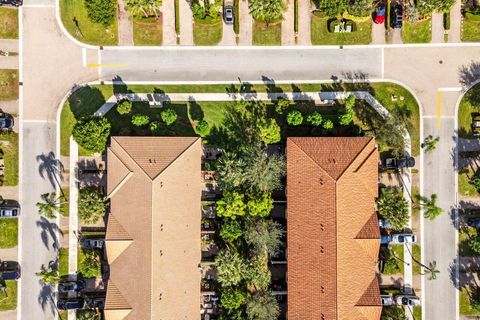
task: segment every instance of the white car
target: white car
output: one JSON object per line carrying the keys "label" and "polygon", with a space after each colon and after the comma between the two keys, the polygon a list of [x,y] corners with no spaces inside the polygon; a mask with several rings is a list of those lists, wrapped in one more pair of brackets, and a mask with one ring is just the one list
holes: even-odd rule
{"label": "white car", "polygon": [[390,237],[390,242],[393,244],[416,243],[416,236],[413,234],[400,233],[398,234],[391,234]]}
{"label": "white car", "polygon": [[382,306],[390,306],[394,304],[394,300],[391,294],[380,295],[381,298]]}
{"label": "white car", "polygon": [[418,306],[420,305],[420,301],[419,297],[410,295],[397,295],[395,298],[396,302],[398,305],[407,306]]}

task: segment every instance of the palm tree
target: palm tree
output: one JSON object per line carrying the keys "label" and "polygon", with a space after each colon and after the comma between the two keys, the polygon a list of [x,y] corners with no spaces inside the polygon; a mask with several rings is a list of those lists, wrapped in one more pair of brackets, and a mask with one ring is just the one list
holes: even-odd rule
{"label": "palm tree", "polygon": [[262,21],[266,23],[267,25],[273,21],[282,19],[283,13],[285,11],[286,7],[284,0],[251,0],[249,6],[250,12],[255,20]]}
{"label": "palm tree", "polygon": [[428,280],[435,280],[437,276],[438,272],[439,274],[440,272],[436,267],[436,261],[433,261],[429,262],[429,266],[427,268],[427,266],[416,259],[415,258],[410,250],[409,246],[408,245],[404,247],[406,247],[413,261],[420,265],[422,267],[427,271],[421,274],[428,275]]}
{"label": "palm tree", "polygon": [[415,196],[421,207],[423,208],[424,212],[424,217],[431,220],[435,219],[438,216],[442,213],[442,209],[436,205],[437,198],[437,194],[432,194],[430,198],[430,199],[424,196],[417,195]]}
{"label": "palm tree", "polygon": [[434,136],[430,135],[425,138],[424,143],[421,144],[422,148],[425,148],[425,152],[428,152],[426,153],[433,151],[436,147],[436,146],[440,139],[439,137],[434,138],[432,137]]}
{"label": "palm tree", "polygon": [[51,285],[58,284],[60,280],[60,276],[59,272],[57,268],[54,268],[52,260],[46,268],[44,264],[41,267],[41,271],[36,273],[36,274],[40,279],[41,282],[46,285]]}
{"label": "palm tree", "polygon": [[158,17],[157,12],[158,14],[159,8],[162,4],[162,0],[127,0],[126,5],[127,9],[131,14],[135,16],[139,16],[143,14],[146,17],[153,13],[157,17]]}
{"label": "palm tree", "polygon": [[57,197],[57,196],[55,192],[50,192],[52,193],[46,193],[41,195],[41,198],[43,202],[37,202],[36,205],[38,209],[38,213],[46,217],[47,218],[52,219],[56,217],[55,211],[56,212],[59,208],[59,206],[67,202],[65,201],[60,201],[61,197]]}

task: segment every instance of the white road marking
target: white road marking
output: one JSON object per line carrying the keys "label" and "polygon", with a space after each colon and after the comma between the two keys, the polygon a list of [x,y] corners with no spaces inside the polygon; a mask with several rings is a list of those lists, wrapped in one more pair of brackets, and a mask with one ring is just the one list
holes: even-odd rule
{"label": "white road marking", "polygon": [[450,119],[454,119],[454,116],[440,115],[442,116],[432,115],[426,115],[422,117],[428,119],[436,118],[434,119],[439,118]]}
{"label": "white road marking", "polygon": [[461,87],[441,87],[443,88],[438,88],[438,91],[445,92],[460,92],[464,89]]}
{"label": "white road marking", "polygon": [[102,59],[101,58],[102,50],[98,50],[97,55],[97,62],[99,66],[98,69],[98,77],[99,81],[101,81],[102,75],[102,70],[101,63]]}
{"label": "white road marking", "polygon": [[86,50],[86,48],[82,48],[82,63],[83,67],[86,67],[87,63]]}
{"label": "white road marking", "polygon": [[[19,192],[18,190],[19,203],[22,203],[23,194],[22,187],[22,171],[23,167],[22,163],[23,159],[23,120],[23,85],[19,87],[18,113],[19,115],[19,161],[18,165],[19,167],[18,180]],[[19,39],[18,43],[19,53],[19,81],[23,83],[23,9],[21,6],[18,13],[19,15],[19,34]],[[17,252],[18,262],[21,267],[22,264],[22,229],[22,219],[18,219],[18,243]],[[17,282],[18,287],[17,298],[17,319],[21,320],[22,316],[21,312],[22,308],[22,280]]]}
{"label": "white road marking", "polygon": [[23,5],[23,7],[32,8],[53,8],[56,6],[52,4],[25,4],[27,5]]}

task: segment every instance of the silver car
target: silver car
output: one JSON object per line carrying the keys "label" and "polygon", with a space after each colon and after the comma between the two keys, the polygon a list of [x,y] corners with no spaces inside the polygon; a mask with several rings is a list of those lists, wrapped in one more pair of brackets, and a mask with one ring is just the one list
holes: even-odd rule
{"label": "silver car", "polygon": [[10,207],[0,206],[0,218],[17,218],[20,213],[20,208],[18,207]]}
{"label": "silver car", "polygon": [[381,298],[382,306],[390,306],[394,304],[395,303],[393,298],[391,294],[380,295]]}
{"label": "silver car", "polygon": [[411,295],[397,295],[395,298],[395,300],[398,305],[407,306],[418,306],[420,305],[420,301],[419,297]]}
{"label": "silver car", "polygon": [[233,2],[229,1],[225,1],[224,6],[224,19],[225,23],[230,25],[234,23],[234,9]]}
{"label": "silver car", "polygon": [[390,238],[390,242],[393,244],[416,243],[416,237],[414,234],[400,233],[398,234],[391,234]]}

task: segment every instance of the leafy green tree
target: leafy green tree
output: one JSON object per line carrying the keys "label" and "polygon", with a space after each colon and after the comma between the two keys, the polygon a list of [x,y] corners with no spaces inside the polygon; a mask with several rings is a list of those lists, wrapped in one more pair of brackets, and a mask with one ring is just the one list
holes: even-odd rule
{"label": "leafy green tree", "polygon": [[166,109],[161,112],[161,118],[162,120],[167,126],[173,124],[177,119],[177,115],[174,109]]}
{"label": "leafy green tree", "polygon": [[266,193],[281,189],[283,187],[281,179],[286,174],[286,165],[284,156],[274,155],[268,156],[264,150],[258,147],[250,148],[251,152],[247,156],[247,164],[244,171],[245,186],[244,187],[249,193],[254,194],[259,192]]}
{"label": "leafy green tree", "polygon": [[126,0],[126,6],[128,11],[134,16],[139,16],[143,15],[146,17],[148,17],[153,14],[153,15],[158,16],[159,8],[162,4],[162,0]]}
{"label": "leafy green tree", "polygon": [[280,224],[272,220],[262,219],[252,219],[247,224],[244,236],[246,243],[252,247],[253,251],[258,255],[264,255],[266,254],[270,257],[274,257],[278,254],[284,232]]}
{"label": "leafy green tree", "polygon": [[411,23],[416,24],[419,20],[419,13],[415,5],[408,2],[406,2],[405,5],[405,13],[407,21],[408,21]]}
{"label": "leafy green tree", "polygon": [[408,319],[403,308],[401,307],[393,306],[389,306],[387,307],[383,307],[382,309],[381,320],[408,320]]}
{"label": "leafy green tree", "polygon": [[108,27],[114,22],[116,10],[116,6],[117,2],[114,0],[84,0],[88,15],[89,19],[93,22],[102,24],[104,27]]}
{"label": "leafy green tree", "polygon": [[238,216],[244,216],[246,212],[247,206],[244,201],[244,195],[236,192],[224,192],[222,199],[217,201],[216,205],[217,215],[220,217],[224,217],[234,219]]}
{"label": "leafy green tree", "polygon": [[281,114],[282,114],[288,109],[290,105],[290,101],[288,99],[280,98],[276,101],[275,105],[275,109],[276,113]]}
{"label": "leafy green tree", "polygon": [[374,132],[377,142],[385,149],[390,149],[393,156],[398,157],[404,152],[405,148],[405,141],[404,134],[405,122],[398,113],[392,112],[390,116],[385,120],[384,118],[380,121],[372,128]]}
{"label": "leafy green tree", "polygon": [[388,221],[394,230],[403,230],[407,224],[409,219],[408,210],[409,205],[403,196],[400,188],[392,187],[385,187],[380,190],[380,195],[377,201],[377,209],[380,215]]}
{"label": "leafy green tree", "polygon": [[218,254],[215,259],[215,266],[216,264],[218,282],[224,287],[229,286],[235,286],[239,284],[244,278],[246,267],[246,262],[235,249],[230,248],[226,248],[221,250]]}
{"label": "leafy green tree", "polygon": [[247,299],[246,306],[246,312],[248,320],[277,320],[280,314],[280,309],[278,304],[275,298],[271,292],[267,291],[262,291],[256,293]]}
{"label": "leafy green tree", "polygon": [[58,269],[54,267],[52,263],[51,262],[48,266],[42,265],[41,267],[41,271],[36,273],[36,275],[44,285],[54,285],[59,283],[60,279],[60,275]]}
{"label": "leafy green tree", "polygon": [[96,152],[100,153],[104,151],[106,146],[107,141],[110,134],[111,125],[106,118],[93,116],[95,117],[88,117],[80,119],[75,125],[72,133],[73,137],[77,143],[85,149],[92,152]]}
{"label": "leafy green tree", "polygon": [[320,113],[314,111],[307,116],[306,120],[308,124],[315,126],[320,126],[322,123],[323,119]]}
{"label": "leafy green tree", "polygon": [[241,224],[236,220],[230,219],[226,219],[222,225],[222,226],[220,230],[220,236],[224,241],[228,243],[232,243],[243,235],[243,232]]}
{"label": "leafy green tree", "polygon": [[352,109],[348,108],[347,108],[343,110],[342,110],[339,115],[339,123],[344,126],[350,125],[353,120],[354,112]]}
{"label": "leafy green tree", "polygon": [[101,320],[101,316],[100,313],[94,310],[89,310],[83,309],[81,310],[77,310],[76,315],[77,320]]}
{"label": "leafy green tree", "polygon": [[[356,100],[355,96],[353,94],[349,94],[345,100],[344,103],[346,108],[351,108],[355,106]],[[364,0],[360,0],[361,3]]]}
{"label": "leafy green tree", "polygon": [[456,0],[419,0],[415,3],[417,3],[417,8],[421,14],[425,14],[433,12],[446,12],[450,11],[451,7],[455,4]]}
{"label": "leafy green tree", "polygon": [[442,209],[440,207],[436,206],[437,196],[436,194],[432,194],[430,198],[424,196],[420,196],[419,194],[415,195],[416,199],[419,203],[419,206],[423,208],[424,212],[424,217],[430,220],[434,219],[442,213]]}
{"label": "leafy green tree", "polygon": [[263,193],[261,194],[256,196],[247,201],[247,210],[250,216],[253,216],[264,217],[268,216],[273,208],[273,199],[270,193]]}
{"label": "leafy green tree", "polygon": [[101,218],[105,215],[106,211],[106,205],[107,199],[103,194],[100,188],[93,186],[81,187],[79,191],[78,208],[78,214],[80,218],[84,223],[89,224],[94,224]]}
{"label": "leafy green tree", "polygon": [[197,133],[202,137],[206,137],[209,134],[210,130],[210,126],[207,121],[203,120],[202,120],[197,124],[196,129]]}
{"label": "leafy green tree", "polygon": [[251,292],[256,292],[262,290],[267,290],[271,282],[271,273],[268,266],[268,260],[266,255],[254,255],[248,263],[245,273],[245,278],[247,285],[247,290]]}
{"label": "leafy green tree", "polygon": [[150,121],[149,115],[135,114],[132,116],[132,124],[135,126],[139,127],[146,126]]}
{"label": "leafy green tree", "polygon": [[165,124],[159,121],[154,121],[149,124],[149,130],[152,135],[157,136],[165,134],[166,131]]}
{"label": "leafy green tree", "polygon": [[213,18],[218,18],[220,15],[220,11],[222,3],[222,1],[220,0],[216,0],[212,1],[208,0],[204,0],[201,2],[197,0],[193,0],[195,1],[192,1],[192,10],[193,16],[197,19],[203,20],[204,19],[208,17]]}
{"label": "leafy green tree", "polygon": [[267,25],[272,22],[283,19],[283,14],[286,9],[286,4],[284,0],[249,0],[249,8],[250,12],[255,20],[265,22]]}
{"label": "leafy green tree", "polygon": [[352,15],[358,17],[366,17],[370,15],[372,11],[372,0],[352,0],[348,6],[348,12]]}
{"label": "leafy green tree", "polygon": [[44,216],[47,218],[51,219],[56,218],[56,213],[59,209],[60,205],[61,205],[67,202],[65,201],[61,201],[64,199],[61,197],[57,197],[56,193],[54,192],[50,192],[52,193],[46,193],[41,195],[42,202],[37,202],[36,204],[38,211],[39,214]]}
{"label": "leafy green tree", "polygon": [[80,260],[79,265],[79,271],[83,277],[88,278],[94,278],[101,274],[101,261],[99,252],[95,250],[90,250],[82,249],[83,256]]}
{"label": "leafy green tree", "polygon": [[316,3],[319,10],[323,12],[328,16],[334,18],[345,12],[345,11],[347,7],[347,0],[316,0]]}
{"label": "leafy green tree", "polygon": [[323,129],[326,129],[324,130],[329,131],[333,130],[334,126],[333,122],[329,119],[325,119],[323,122]]}
{"label": "leafy green tree", "polygon": [[243,186],[246,180],[245,171],[246,171],[247,163],[245,160],[236,153],[226,152],[217,162],[217,167],[218,183],[221,188],[225,191],[232,191],[238,189]]}
{"label": "leafy green tree", "polygon": [[246,298],[246,295],[244,291],[239,289],[235,289],[230,287],[227,287],[222,289],[221,298],[221,307],[225,309],[229,312],[239,309],[244,303]]}
{"label": "leafy green tree", "polygon": [[264,123],[259,126],[259,131],[260,139],[266,144],[271,144],[279,142],[281,138],[280,128],[275,119],[269,118],[264,121]]}
{"label": "leafy green tree", "polygon": [[117,103],[116,108],[117,112],[121,115],[127,114],[131,112],[132,110],[132,102],[126,99],[123,99]]}
{"label": "leafy green tree", "polygon": [[480,255],[480,235],[478,234],[474,235],[476,236],[472,236],[468,238],[467,243],[468,247],[474,252],[478,255]]}
{"label": "leafy green tree", "polygon": [[287,114],[287,118],[286,119],[288,124],[292,126],[296,126],[301,125],[303,121],[303,117],[300,111],[296,110],[292,110]]}
{"label": "leafy green tree", "polygon": [[480,170],[477,170],[474,175],[470,178],[469,183],[474,186],[478,193],[479,191],[480,193]]}

